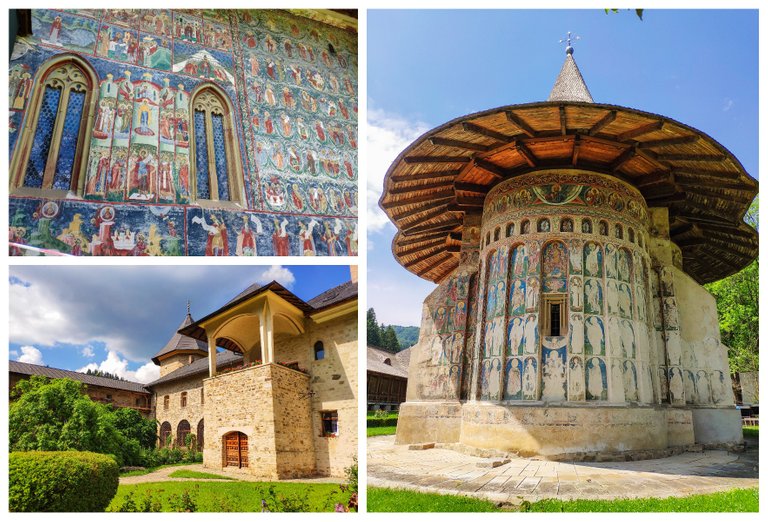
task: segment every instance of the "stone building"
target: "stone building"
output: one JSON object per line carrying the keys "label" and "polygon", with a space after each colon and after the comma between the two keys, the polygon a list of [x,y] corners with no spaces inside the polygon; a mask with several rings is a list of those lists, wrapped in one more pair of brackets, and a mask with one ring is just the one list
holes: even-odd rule
{"label": "stone building", "polygon": [[353,280],[304,302],[276,282],[261,286],[253,284],[221,308],[196,321],[188,313],[175,334],[152,360],[160,366],[161,377],[147,386],[153,391],[161,445],[185,443],[194,441],[203,452],[204,466],[216,469],[230,466],[261,477],[276,479],[315,476],[342,476],[357,454],[357,276],[353,270]]}
{"label": "stone building", "polygon": [[395,354],[377,347],[367,346],[367,410],[371,411],[380,410],[398,410],[401,403],[405,402],[408,377],[408,370],[410,355],[410,347]]}
{"label": "stone building", "polygon": [[441,442],[566,458],[637,452],[645,456],[697,443],[716,445],[741,442],[741,428],[733,397],[726,347],[721,344],[715,300],[701,285],[735,273],[757,257],[758,233],[742,220],[757,191],[757,183],[727,149],[702,132],[663,116],[593,101],[569,47],[562,70],[547,101],[507,106],[460,117],[424,134],[399,155],[387,173],[380,204],[398,229],[391,250],[407,270],[440,285],[426,298],[419,342],[412,350],[407,400],[400,408],[397,443]]}
{"label": "stone building", "polygon": [[9,68],[10,225],[11,255],[35,255],[42,250],[75,255],[357,255],[357,11],[308,10],[281,11],[225,10],[38,9],[20,11],[18,28]]}
{"label": "stone building", "polygon": [[128,407],[136,410],[147,417],[153,416],[152,405],[152,392],[144,385],[134,382],[103,377],[16,361],[9,360],[9,391],[13,389],[19,381],[26,379],[33,375],[38,375],[53,379],[68,378],[85,384],[87,394],[92,400],[112,405],[119,408]]}

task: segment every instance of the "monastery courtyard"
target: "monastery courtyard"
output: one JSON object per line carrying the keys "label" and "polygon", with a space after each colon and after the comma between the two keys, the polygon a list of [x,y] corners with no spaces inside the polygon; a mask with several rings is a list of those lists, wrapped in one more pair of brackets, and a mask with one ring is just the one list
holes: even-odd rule
{"label": "monastery courtyard", "polygon": [[738,488],[758,487],[758,452],[757,439],[747,439],[747,450],[741,454],[721,450],[689,452],[661,459],[627,462],[557,462],[523,457],[483,458],[440,447],[422,450],[410,450],[408,445],[394,445],[394,435],[368,438],[367,451],[368,486],[407,489],[428,493],[457,494],[480,498],[499,503],[519,504],[523,501],[533,502],[544,499],[572,500],[579,499],[659,498],[710,493]]}

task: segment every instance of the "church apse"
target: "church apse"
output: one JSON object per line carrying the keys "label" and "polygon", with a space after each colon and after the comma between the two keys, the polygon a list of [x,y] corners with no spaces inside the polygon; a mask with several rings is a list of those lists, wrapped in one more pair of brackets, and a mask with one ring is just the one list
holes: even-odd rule
{"label": "church apse", "polygon": [[[726,348],[720,342],[715,301],[701,285],[738,271],[757,254],[757,233],[741,221],[747,206],[734,200],[703,198],[691,184],[673,184],[672,170],[692,172],[691,161],[711,168],[714,161],[753,196],[757,186],[731,154],[710,138],[682,124],[631,109],[593,103],[570,51],[549,101],[503,107],[461,117],[428,132],[400,154],[388,171],[380,204],[397,228],[392,253],[406,269],[439,285],[425,300],[420,339],[412,351],[407,400],[401,407],[396,442],[402,444],[437,442],[556,458],[640,458],[681,450],[694,443],[722,446],[741,443],[740,422],[732,400]],[[706,155],[714,146],[723,156]]]}

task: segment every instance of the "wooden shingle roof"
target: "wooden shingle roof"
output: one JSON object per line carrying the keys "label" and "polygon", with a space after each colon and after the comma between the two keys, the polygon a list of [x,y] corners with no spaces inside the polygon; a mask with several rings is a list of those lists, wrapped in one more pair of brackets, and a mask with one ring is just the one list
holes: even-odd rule
{"label": "wooden shingle roof", "polygon": [[439,283],[458,266],[460,241],[465,212],[481,212],[486,193],[499,182],[543,169],[581,169],[611,175],[638,188],[649,206],[669,208],[671,238],[682,250],[685,271],[700,283],[715,281],[739,271],[758,255],[758,233],[742,220],[759,187],[733,154],[705,133],[667,117],[620,106],[578,100],[590,92],[578,86],[581,75],[569,54],[552,95],[552,101],[505,106],[459,117],[424,134],[399,155],[386,174],[380,205],[398,230],[391,245],[394,256],[403,267],[425,279]]}

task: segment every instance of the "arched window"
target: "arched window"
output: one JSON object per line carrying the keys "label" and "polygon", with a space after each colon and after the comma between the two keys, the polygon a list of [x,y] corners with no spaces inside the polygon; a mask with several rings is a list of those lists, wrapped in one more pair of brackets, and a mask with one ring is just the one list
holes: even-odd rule
{"label": "arched window", "polygon": [[325,358],[325,354],[324,345],[322,341],[317,341],[314,346],[314,356],[315,360],[321,360]]}
{"label": "arched window", "polygon": [[164,447],[168,446],[170,441],[171,435],[171,427],[170,423],[166,421],[167,422],[163,422],[160,428],[160,447]]}
{"label": "arched window", "polygon": [[513,223],[509,223],[506,228],[506,237],[509,237],[513,235],[514,234],[515,224]]}
{"label": "arched window", "polygon": [[80,191],[83,178],[81,174],[87,163],[89,142],[88,137],[91,129],[95,98],[93,94],[98,83],[96,74],[86,61],[71,55],[61,55],[42,65],[35,80],[35,86],[20,138],[15,147],[11,165],[13,188],[49,189],[65,191]]}
{"label": "arched window", "polygon": [[592,232],[592,223],[590,219],[585,217],[582,221],[581,225],[582,229],[582,233],[589,234],[593,233]]}
{"label": "arched window", "polygon": [[599,223],[599,231],[600,235],[608,236],[608,225],[606,221],[602,220]]}
{"label": "arched window", "polygon": [[191,428],[189,422],[183,419],[178,425],[177,430],[177,436],[176,443],[177,447],[182,447],[186,446],[186,441],[187,435],[191,434]]}
{"label": "arched window", "polygon": [[628,238],[630,242],[634,243],[635,241],[635,236],[634,229],[630,227],[628,230]]}
{"label": "arched window", "polygon": [[573,220],[569,218],[565,218],[561,220],[560,227],[560,231],[563,232],[573,232]]}
{"label": "arched window", "polygon": [[614,228],[614,232],[615,238],[619,239],[623,239],[623,229],[621,225],[620,224],[616,224]]}
{"label": "arched window", "polygon": [[530,224],[529,220],[526,219],[521,222],[521,226],[520,233],[523,234],[528,234],[530,231]]}
{"label": "arched window", "polygon": [[494,232],[494,241],[498,241],[500,238],[500,227],[497,227]]}
{"label": "arched window", "polygon": [[238,147],[234,138],[232,116],[233,112],[226,94],[214,85],[206,84],[193,94],[191,103],[193,136],[192,147],[195,169],[195,176],[193,177],[194,191],[197,200],[229,201],[243,204],[243,180]]}

